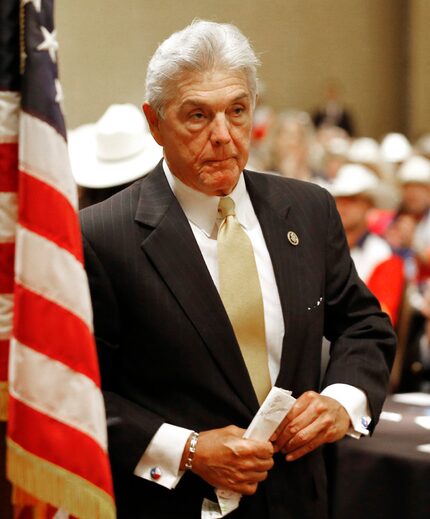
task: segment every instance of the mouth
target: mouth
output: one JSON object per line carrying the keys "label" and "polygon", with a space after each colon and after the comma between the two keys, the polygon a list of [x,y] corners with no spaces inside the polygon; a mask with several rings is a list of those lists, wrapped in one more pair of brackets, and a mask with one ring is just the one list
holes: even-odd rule
{"label": "mouth", "polygon": [[222,165],[223,163],[227,163],[235,159],[233,158],[235,157],[227,157],[229,158],[215,159],[209,159],[205,161],[205,164],[212,165]]}

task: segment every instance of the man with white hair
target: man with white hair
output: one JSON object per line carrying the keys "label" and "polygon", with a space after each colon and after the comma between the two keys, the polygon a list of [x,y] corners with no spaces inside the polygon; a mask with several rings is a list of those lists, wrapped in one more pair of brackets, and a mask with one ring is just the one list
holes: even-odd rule
{"label": "man with white hair", "polygon": [[[326,474],[320,446],[348,435],[365,435],[375,427],[384,399],[395,339],[387,317],[358,277],[352,263],[334,202],[327,192],[309,183],[244,170],[248,157],[256,87],[257,58],[245,37],[232,25],[198,21],[163,41],[148,64],[145,112],[153,137],[164,148],[164,160],[149,174],[109,200],[81,211],[85,253],[94,309],[94,320],[108,420],[109,446],[119,518],[172,519],[200,519],[203,502],[216,501],[215,488],[243,494],[239,507],[228,517],[248,519],[327,518]],[[273,384],[293,392],[296,402],[269,442],[242,438],[244,432]],[[320,394],[319,379],[323,334],[331,341],[331,358]]]}

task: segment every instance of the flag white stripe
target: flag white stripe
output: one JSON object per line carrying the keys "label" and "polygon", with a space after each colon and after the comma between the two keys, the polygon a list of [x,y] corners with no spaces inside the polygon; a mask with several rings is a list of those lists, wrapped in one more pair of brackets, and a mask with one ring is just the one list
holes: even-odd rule
{"label": "flag white stripe", "polygon": [[12,333],[13,311],[13,294],[0,294],[0,340],[6,340],[10,339]]}
{"label": "flag white stripe", "polygon": [[62,363],[32,349],[12,338],[10,350],[9,375],[9,389],[12,396],[30,407],[82,432],[90,436],[105,450],[107,449],[107,441],[103,397],[101,391],[93,381],[84,375],[76,372]]}
{"label": "flag white stripe", "polygon": [[17,140],[20,104],[20,96],[17,92],[5,91],[0,91],[0,142],[13,142]]}
{"label": "flag white stripe", "polygon": [[17,194],[9,192],[0,192],[0,243],[15,242],[15,231],[18,211],[17,198]]}
{"label": "flag white stripe", "polygon": [[92,308],[86,274],[83,265],[69,252],[43,237],[19,225],[17,226],[16,243],[15,275],[18,282],[28,289],[61,306],[77,316],[86,323],[92,331]]}
{"label": "flag white stripe", "polygon": [[20,121],[20,144],[19,148],[20,162],[20,169],[26,173],[46,183],[63,194],[69,201],[73,207],[77,210],[78,204],[76,184],[73,179],[70,166],[67,143],[61,135],[52,127],[47,123],[23,112],[22,111]]}

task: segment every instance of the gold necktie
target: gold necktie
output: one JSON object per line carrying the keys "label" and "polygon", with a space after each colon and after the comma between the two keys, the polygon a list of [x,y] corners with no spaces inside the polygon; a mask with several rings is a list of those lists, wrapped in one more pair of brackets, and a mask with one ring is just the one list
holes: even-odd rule
{"label": "gold necktie", "polygon": [[223,219],[220,225],[217,238],[220,294],[234,331],[258,399],[261,404],[271,388],[266,345],[263,303],[259,279],[251,242],[247,235],[240,225],[235,215],[235,203],[230,197],[222,197],[219,202],[218,211]]}

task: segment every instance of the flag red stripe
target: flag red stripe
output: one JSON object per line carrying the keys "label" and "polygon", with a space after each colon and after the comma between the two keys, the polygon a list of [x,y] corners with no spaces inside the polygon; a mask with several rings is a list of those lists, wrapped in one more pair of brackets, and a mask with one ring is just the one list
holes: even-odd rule
{"label": "flag red stripe", "polygon": [[[100,380],[97,361],[92,333],[87,326],[81,319],[62,307],[29,290],[17,283],[15,287],[15,297],[14,334],[19,342],[39,352],[63,363],[72,369],[87,376],[100,386]],[[40,325],[40,316],[43,316],[43,326]]]}
{"label": "flag red stripe", "polygon": [[0,340],[0,381],[6,381],[8,377],[7,378],[8,370],[9,347],[9,340]]}
{"label": "flag red stripe", "polygon": [[59,191],[47,184],[24,172],[20,172],[19,191],[19,223],[34,232],[44,237],[70,252],[82,263],[83,261],[82,244],[78,219],[76,212],[64,195]]}
{"label": "flag red stripe", "polygon": [[[108,459],[106,454],[95,441],[85,434],[27,406],[10,395],[8,436],[15,442],[29,452],[89,481],[112,496],[113,492]],[[32,427],[29,435],[28,427]]]}
{"label": "flag red stripe", "polygon": [[0,146],[0,192],[16,192],[18,188],[18,143],[1,143]]}
{"label": "flag red stripe", "polygon": [[15,243],[0,243],[0,294],[10,294],[13,292],[14,284],[14,267]]}

